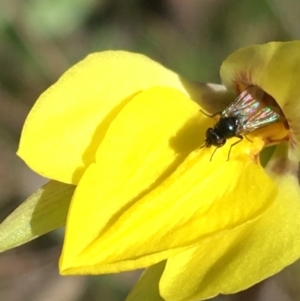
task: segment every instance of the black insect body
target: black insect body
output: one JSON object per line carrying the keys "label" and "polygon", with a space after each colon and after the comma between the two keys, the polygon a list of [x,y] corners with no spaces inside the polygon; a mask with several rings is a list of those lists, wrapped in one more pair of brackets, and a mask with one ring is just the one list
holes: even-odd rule
{"label": "black insect body", "polygon": [[206,136],[205,145],[207,147],[214,146],[219,147],[223,146],[226,142],[226,139],[236,136],[242,139],[242,136],[239,135],[237,136],[236,133],[238,126],[239,121],[238,117],[228,117],[224,118],[220,118],[220,120],[215,124],[214,128],[208,128],[206,132]]}
{"label": "black insect body", "polygon": [[250,86],[239,95],[226,109],[219,113],[213,115],[209,115],[203,112],[207,116],[212,118],[220,114],[220,118],[213,128],[208,128],[206,132],[206,138],[203,147],[207,147],[216,146],[216,148],[212,154],[210,159],[211,161],[214,154],[218,148],[223,146],[229,138],[236,137],[240,139],[231,145],[229,151],[227,160],[229,160],[232,147],[243,140],[243,135],[249,140],[245,135],[255,130],[279,121],[283,118],[279,110],[281,109],[271,106],[267,106],[262,100],[264,92],[256,86]]}

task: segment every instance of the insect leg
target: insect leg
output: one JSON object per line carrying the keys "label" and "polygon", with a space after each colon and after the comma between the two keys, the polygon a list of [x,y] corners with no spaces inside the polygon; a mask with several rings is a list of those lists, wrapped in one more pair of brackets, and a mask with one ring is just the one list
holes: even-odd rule
{"label": "insect leg", "polygon": [[221,114],[221,112],[217,112],[217,113],[211,115],[206,113],[200,109],[200,112],[204,115],[208,117],[212,118],[216,116]]}
{"label": "insect leg", "polygon": [[199,147],[201,149],[205,147],[209,147],[206,141]]}
{"label": "insect leg", "polygon": [[246,136],[248,135],[244,135],[244,136],[249,142],[253,143],[253,141]]}
{"label": "insect leg", "polygon": [[228,154],[227,162],[228,161],[229,161],[231,151],[233,146],[237,145],[239,143],[243,140],[243,136],[239,135],[234,136],[238,138],[241,139],[235,142],[236,143],[231,144]]}
{"label": "insect leg", "polygon": [[213,157],[215,153],[219,147],[216,147],[212,154],[210,158],[210,162],[211,162]]}

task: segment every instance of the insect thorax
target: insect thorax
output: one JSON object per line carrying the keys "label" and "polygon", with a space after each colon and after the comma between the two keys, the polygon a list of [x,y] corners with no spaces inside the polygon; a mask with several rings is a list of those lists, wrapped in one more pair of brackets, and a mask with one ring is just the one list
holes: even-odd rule
{"label": "insect thorax", "polygon": [[225,138],[230,138],[235,136],[238,128],[239,126],[239,117],[237,116],[231,116],[233,117],[228,117],[220,118],[220,119],[216,124],[214,128],[216,129],[219,134]]}

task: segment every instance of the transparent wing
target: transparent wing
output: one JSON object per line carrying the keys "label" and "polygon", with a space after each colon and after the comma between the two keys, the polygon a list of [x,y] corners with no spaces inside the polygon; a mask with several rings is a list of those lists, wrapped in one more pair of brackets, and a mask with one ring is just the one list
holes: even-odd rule
{"label": "transparent wing", "polygon": [[250,86],[245,90],[221,113],[221,117],[240,116],[250,116],[258,110],[261,105],[261,100],[263,96],[263,91],[259,89],[258,90],[256,86]]}
{"label": "transparent wing", "polygon": [[259,128],[263,127],[280,120],[281,119],[281,115],[273,110],[271,106],[266,106],[262,101],[264,93],[262,90],[255,86],[250,86],[245,90],[221,113],[221,117],[224,118],[232,116],[237,116],[239,121],[239,125],[237,129],[236,134],[246,134],[251,132]]}
{"label": "transparent wing", "polygon": [[279,121],[281,117],[278,113],[274,111],[269,107],[263,107],[249,117],[249,116],[244,117],[240,122],[239,126],[237,129],[237,134],[246,134],[263,127],[273,123]]}

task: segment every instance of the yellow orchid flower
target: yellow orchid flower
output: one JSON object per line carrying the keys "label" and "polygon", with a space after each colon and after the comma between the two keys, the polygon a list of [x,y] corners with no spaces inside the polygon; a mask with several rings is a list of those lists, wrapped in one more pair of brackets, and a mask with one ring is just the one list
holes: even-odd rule
{"label": "yellow orchid flower", "polygon": [[[126,301],[183,301],[204,300],[220,294],[231,294],[244,289],[276,273],[300,257],[299,217],[300,211],[299,166],[298,95],[297,87],[300,80],[300,41],[282,43],[276,42],[244,48],[230,55],[221,67],[221,76],[224,86],[219,85],[191,83],[142,55],[119,51],[109,51],[91,55],[68,71],[40,97],[27,118],[22,134],[18,154],[33,170],[52,180],[32,196],[0,225],[0,250],[4,251],[28,241],[66,223],[66,233],[59,266],[61,274],[68,275],[113,273],[143,268],[147,268]],[[264,93],[260,103],[274,106],[282,118],[276,122],[248,134],[242,141],[238,134],[217,150],[208,147],[207,128],[216,129],[216,119],[207,117],[199,110],[204,110],[212,114],[224,110],[239,94],[253,86]],[[277,146],[264,156],[263,149],[272,144]]]}

